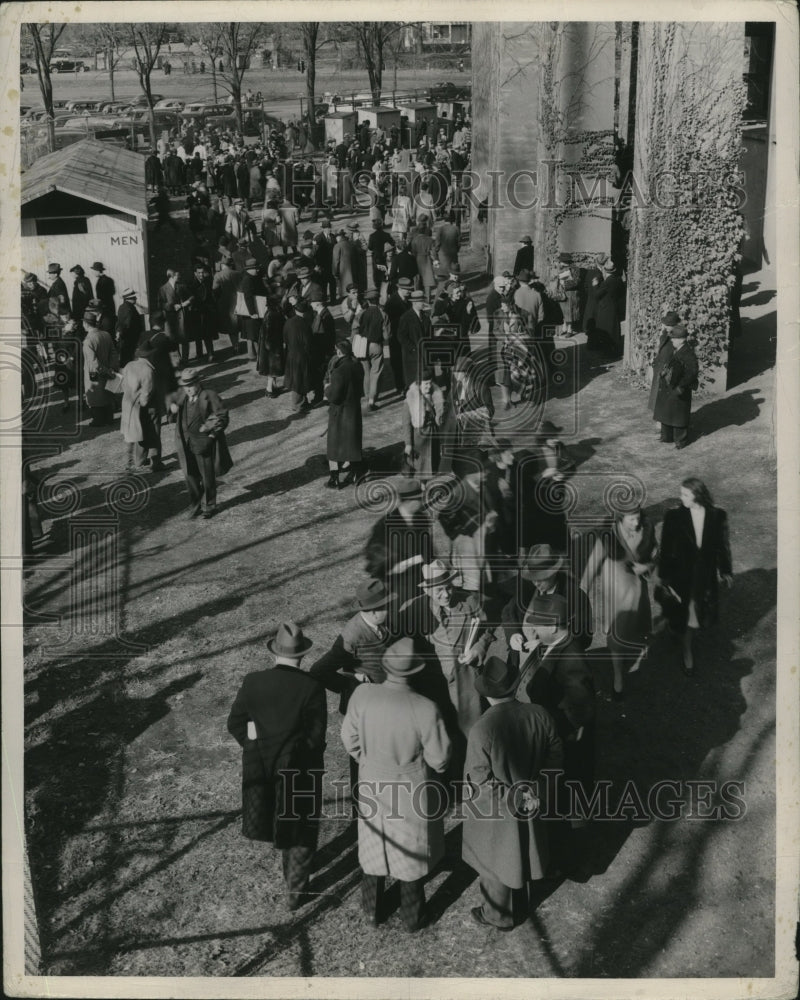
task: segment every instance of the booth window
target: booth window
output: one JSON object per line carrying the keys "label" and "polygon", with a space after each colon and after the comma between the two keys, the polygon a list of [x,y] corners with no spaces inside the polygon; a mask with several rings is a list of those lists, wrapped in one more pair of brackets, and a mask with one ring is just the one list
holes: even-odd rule
{"label": "booth window", "polygon": [[37,235],[44,236],[63,235],[84,234],[88,234],[87,223],[87,219],[80,217],[68,217],[64,218],[59,218],[37,219],[36,224]]}

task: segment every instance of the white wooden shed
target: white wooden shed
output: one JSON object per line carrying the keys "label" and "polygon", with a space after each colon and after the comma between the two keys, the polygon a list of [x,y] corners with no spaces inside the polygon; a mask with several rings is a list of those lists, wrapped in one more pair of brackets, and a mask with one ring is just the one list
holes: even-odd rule
{"label": "white wooden shed", "polygon": [[79,263],[92,281],[90,267],[94,261],[103,262],[105,273],[115,281],[117,305],[121,304],[121,292],[127,285],[136,290],[140,306],[149,307],[147,276],[147,209],[143,155],[88,138],[40,158],[22,175],[21,220],[21,270],[34,272],[46,281],[48,263],[57,262],[62,266],[64,279],[71,291],[70,268]]}

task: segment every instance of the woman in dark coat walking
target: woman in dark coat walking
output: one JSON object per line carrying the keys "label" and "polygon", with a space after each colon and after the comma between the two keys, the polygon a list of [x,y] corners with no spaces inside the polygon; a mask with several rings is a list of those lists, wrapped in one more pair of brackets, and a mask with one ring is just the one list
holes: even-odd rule
{"label": "woman in dark coat walking", "polygon": [[681,506],[666,512],[663,524],[659,565],[660,593],[664,612],[672,629],[682,635],[683,672],[688,676],[694,675],[693,639],[696,631],[717,621],[719,607],[719,578],[728,588],[732,583],[732,563],[729,540],[727,513],[714,505],[709,490],[698,477],[690,477],[682,481],[680,493]]}
{"label": "woman in dark coat walking", "polygon": [[625,284],[616,272],[616,267],[610,259],[604,266],[605,275],[602,283],[596,288],[595,329],[601,349],[608,351],[613,356],[622,355],[623,345],[621,330],[621,319],[624,306]]}
{"label": "woman in dark coat walking", "polygon": [[[352,347],[349,340],[341,340],[336,345],[336,353],[330,362],[327,373],[325,394],[329,402],[328,417],[327,452],[330,474],[326,487],[343,489],[354,481],[355,475],[353,464],[362,462],[362,425],[361,402],[363,395],[363,366],[352,355]],[[347,470],[343,479],[339,479],[340,468]]]}
{"label": "woman in dark coat walking", "polygon": [[284,375],[285,365],[284,324],[284,315],[280,307],[280,301],[274,293],[267,293],[267,310],[261,323],[258,345],[257,370],[260,375],[266,376],[267,380],[266,395],[274,399],[280,394],[275,381]]}
{"label": "woman in dark coat walking", "polygon": [[293,315],[285,321],[283,333],[286,355],[284,388],[290,392],[294,412],[301,412],[309,408],[306,396],[311,390],[310,360],[312,344],[312,334],[311,325],[303,310],[304,305],[301,300],[293,306]]}
{"label": "woman in dark coat walking", "polygon": [[662,320],[663,330],[653,368],[653,379],[649,401],[654,419],[661,423],[660,440],[666,443],[675,443],[676,449],[682,449],[688,442],[689,428],[693,390],[697,388],[699,369],[697,358],[687,340],[687,330],[675,312],[670,312]]}

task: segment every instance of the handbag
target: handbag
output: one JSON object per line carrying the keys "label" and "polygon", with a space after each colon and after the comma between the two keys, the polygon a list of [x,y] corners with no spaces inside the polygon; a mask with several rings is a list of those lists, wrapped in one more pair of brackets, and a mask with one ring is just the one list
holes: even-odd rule
{"label": "handbag", "polygon": [[352,340],[353,356],[358,359],[366,359],[368,355],[368,342],[366,337],[359,333],[354,333]]}

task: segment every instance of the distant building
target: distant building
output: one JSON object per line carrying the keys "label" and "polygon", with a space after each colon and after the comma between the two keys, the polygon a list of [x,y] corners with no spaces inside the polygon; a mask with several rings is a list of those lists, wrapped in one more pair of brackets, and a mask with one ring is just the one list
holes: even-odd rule
{"label": "distant building", "polygon": [[472,22],[436,21],[438,22],[424,22],[418,25],[410,25],[405,31],[403,43],[407,50],[415,49],[422,52],[429,52],[468,49],[472,40]]}

